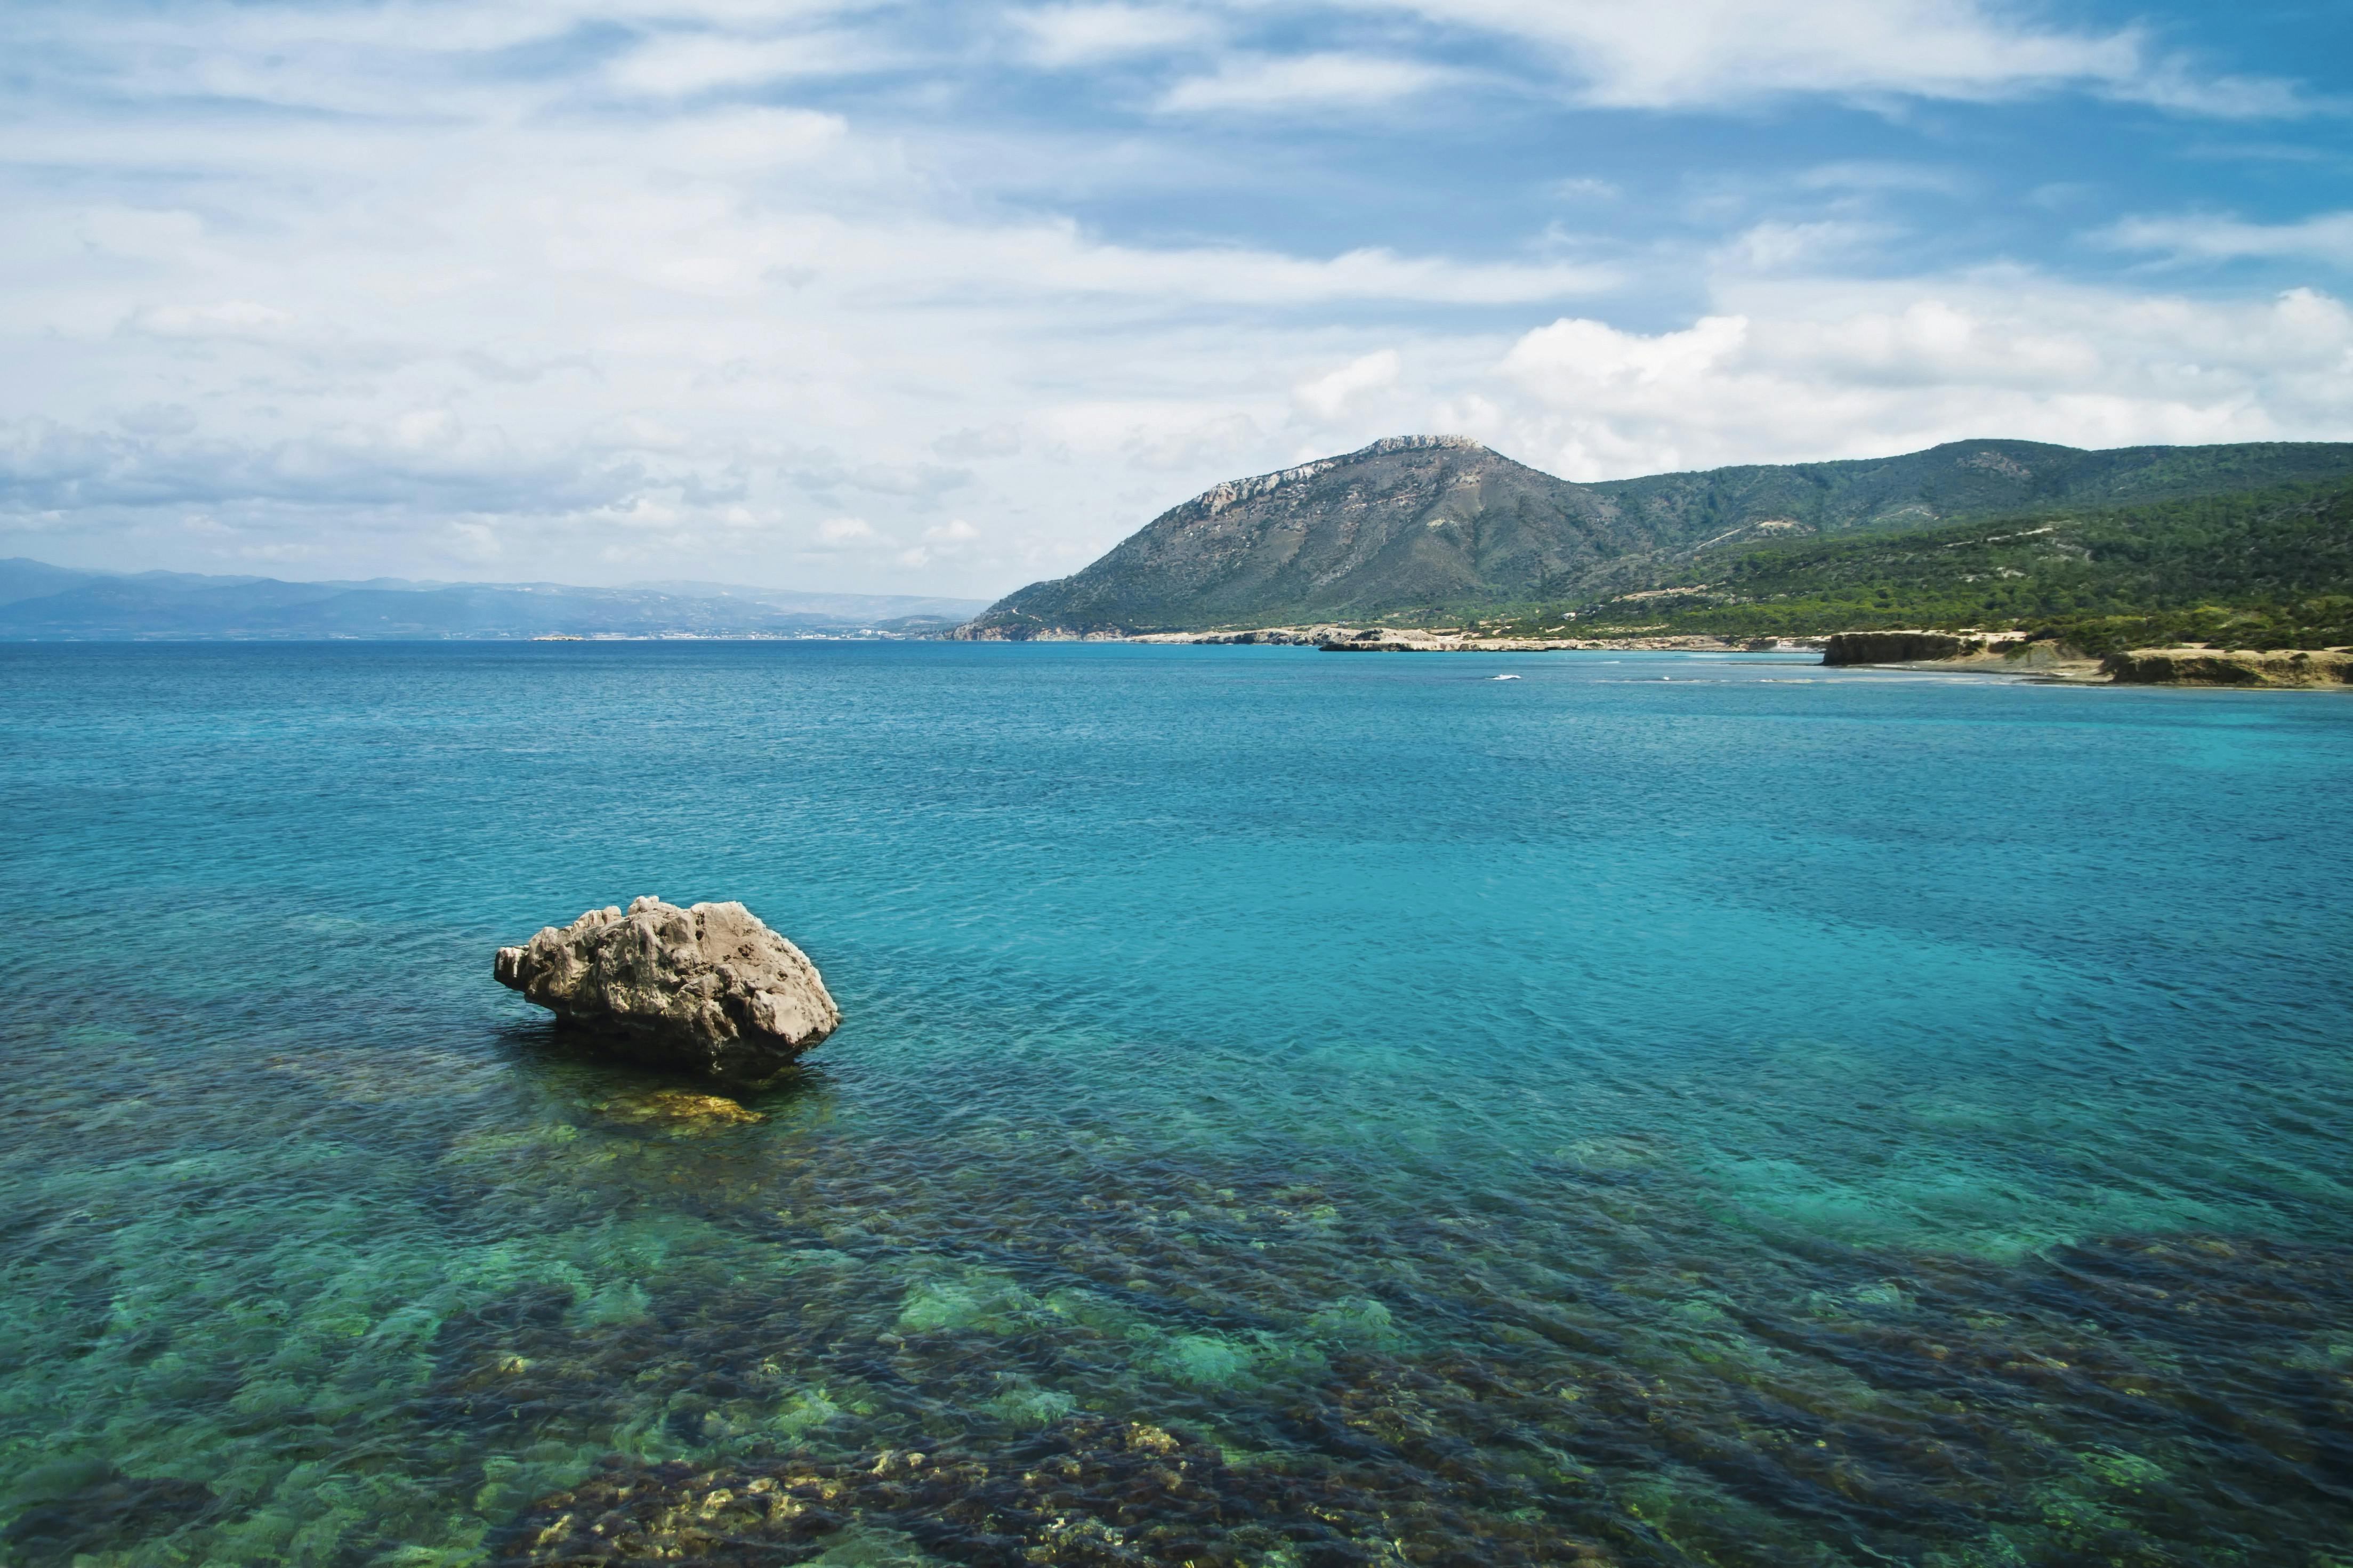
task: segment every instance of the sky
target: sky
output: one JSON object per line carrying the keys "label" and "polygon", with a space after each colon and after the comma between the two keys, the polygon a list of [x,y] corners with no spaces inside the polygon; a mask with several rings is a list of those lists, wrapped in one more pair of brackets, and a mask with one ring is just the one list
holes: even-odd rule
{"label": "sky", "polygon": [[11,0],[0,25],[0,554],[123,570],[617,584],[685,578],[800,589],[991,596],[1079,568],[1164,510],[1216,483],[1408,433],[1462,433],[1566,479],[1883,455],[1979,436],[2093,446],[2353,437],[2353,5],[1998,5],[1989,0],[1122,0],[1032,5],[824,0],[404,0],[391,5]]}

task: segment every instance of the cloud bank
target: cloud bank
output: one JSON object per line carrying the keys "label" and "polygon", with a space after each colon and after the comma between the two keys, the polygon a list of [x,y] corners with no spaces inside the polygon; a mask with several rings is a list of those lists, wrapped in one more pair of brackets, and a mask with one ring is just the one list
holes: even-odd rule
{"label": "cloud bank", "polygon": [[[987,595],[1075,568],[1155,513],[1214,481],[1413,430],[1463,429],[1570,478],[1886,452],[1976,434],[2103,444],[2353,436],[2347,216],[2331,204],[2238,216],[2188,191],[2168,214],[2146,187],[2042,233],[1996,226],[2007,171],[1957,153],[1949,124],[1906,156],[1822,147],[1899,140],[1916,106],[2020,105],[2183,127],[2253,115],[2302,125],[2334,87],[2211,68],[2148,29],[2037,23],[1967,3],[1518,6],[1472,0],[1284,7],[1122,4],[976,8],[687,0],[410,3],[398,6],[21,6],[6,21],[16,132],[0,157],[15,237],[0,270],[0,550],[98,565],[302,562],[322,575],[703,576],[807,587]],[[1603,167],[1575,150],[1638,126],[1684,139],[1663,169],[1636,142]]]}

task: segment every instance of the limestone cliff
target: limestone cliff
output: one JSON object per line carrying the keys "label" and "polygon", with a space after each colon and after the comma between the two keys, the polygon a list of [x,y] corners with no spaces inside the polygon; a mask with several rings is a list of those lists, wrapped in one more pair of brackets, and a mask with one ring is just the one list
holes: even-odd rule
{"label": "limestone cliff", "polygon": [[2353,653],[2347,650],[2230,650],[2198,647],[2143,648],[2113,655],[2103,660],[2101,668],[2116,683],[2211,686],[2316,687],[2353,684]]}

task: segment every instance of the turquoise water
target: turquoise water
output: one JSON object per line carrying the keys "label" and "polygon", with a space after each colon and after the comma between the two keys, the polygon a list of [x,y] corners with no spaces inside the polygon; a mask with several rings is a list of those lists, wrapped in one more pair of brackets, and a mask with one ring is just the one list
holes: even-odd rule
{"label": "turquoise water", "polygon": [[[2333,694],[2114,691],[1829,669],[1775,656],[1331,658],[1299,649],[685,644],[0,648],[7,1133],[0,1152],[0,1552],[25,1563],[787,1563],[2353,1564],[2353,985],[2346,963],[2353,702]],[[849,1019],[798,1082],[747,1103],[757,1121],[698,1113],[631,1070],[581,1060],[489,972],[495,945],[645,892],[745,901],[818,960]]]}

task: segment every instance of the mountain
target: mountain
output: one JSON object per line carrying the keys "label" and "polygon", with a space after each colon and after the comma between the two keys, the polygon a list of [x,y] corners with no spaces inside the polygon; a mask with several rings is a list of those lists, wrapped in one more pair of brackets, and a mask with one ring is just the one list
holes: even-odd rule
{"label": "mountain", "polygon": [[548,584],[457,584],[392,579],[300,583],[258,577],[80,571],[20,558],[0,561],[0,640],[314,638],[508,638],[537,636],[799,635],[858,632],[911,635],[946,630],[981,607],[979,601],[894,595],[813,595],[705,584],[657,584],[606,589]]}
{"label": "mountain", "polygon": [[2089,450],[2019,440],[1969,440],[1883,459],[1733,468],[1588,484],[1567,482],[1499,455],[1467,437],[1418,436],[1383,439],[1356,452],[1221,485],[1163,514],[1078,574],[1019,589],[953,635],[1008,638],[1356,618],[1450,618],[1541,604],[1570,604],[1668,582],[1704,551],[1766,540],[1911,530],[1971,519],[2239,492],[2294,482],[2353,477],[2353,442]]}

